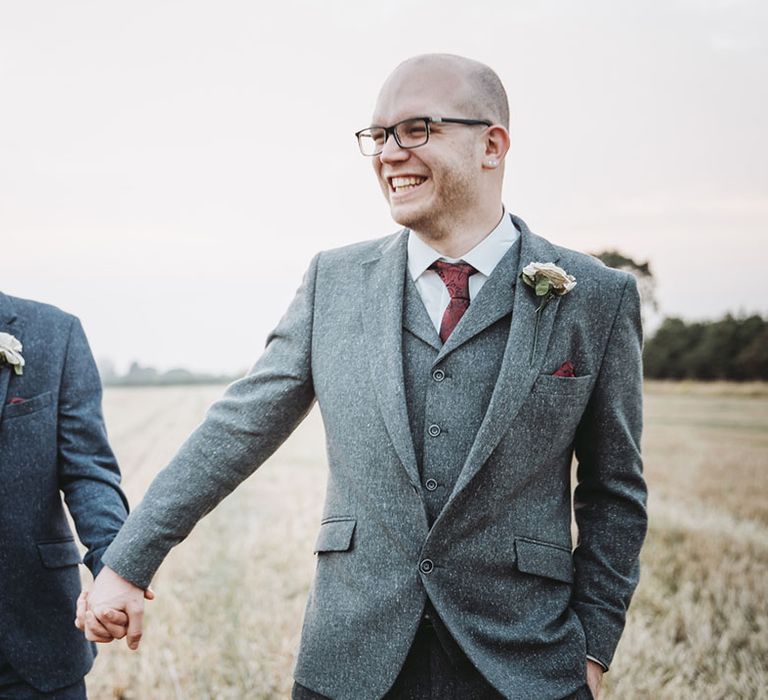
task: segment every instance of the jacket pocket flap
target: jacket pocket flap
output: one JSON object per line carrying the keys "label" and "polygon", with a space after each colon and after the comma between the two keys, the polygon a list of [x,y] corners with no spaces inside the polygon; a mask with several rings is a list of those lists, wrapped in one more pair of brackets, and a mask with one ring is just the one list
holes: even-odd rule
{"label": "jacket pocket flap", "polygon": [[517,568],[522,572],[547,577],[568,583],[573,582],[573,571],[572,556],[570,551],[557,545],[537,541],[526,538],[516,537],[515,542],[517,561]]}
{"label": "jacket pocket flap", "polygon": [[589,389],[592,384],[592,374],[583,375],[574,377],[565,377],[548,374],[540,374],[536,379],[533,389],[534,393],[542,393],[567,396],[571,395],[574,396],[583,394]]}
{"label": "jacket pocket flap", "polygon": [[7,404],[2,412],[4,419],[8,419],[18,417],[32,413],[42,409],[50,405],[53,401],[53,393],[49,391],[19,403]]}
{"label": "jacket pocket flap", "polygon": [[356,525],[356,520],[352,518],[335,518],[324,521],[321,526],[314,549],[315,553],[323,552],[342,551],[346,551],[350,549],[354,530]]}
{"label": "jacket pocket flap", "polygon": [[81,563],[81,557],[77,546],[73,540],[37,543],[37,546],[42,563],[47,568],[58,568],[67,566],[76,565]]}

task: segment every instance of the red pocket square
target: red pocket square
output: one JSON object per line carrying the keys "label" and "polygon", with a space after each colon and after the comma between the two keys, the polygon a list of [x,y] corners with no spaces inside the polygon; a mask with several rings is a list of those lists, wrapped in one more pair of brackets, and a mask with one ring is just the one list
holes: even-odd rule
{"label": "red pocket square", "polygon": [[7,403],[10,405],[14,405],[24,403],[26,402],[26,399],[19,397],[14,397]]}
{"label": "red pocket square", "polygon": [[565,361],[553,374],[553,376],[566,377],[575,377],[574,364],[569,361]]}

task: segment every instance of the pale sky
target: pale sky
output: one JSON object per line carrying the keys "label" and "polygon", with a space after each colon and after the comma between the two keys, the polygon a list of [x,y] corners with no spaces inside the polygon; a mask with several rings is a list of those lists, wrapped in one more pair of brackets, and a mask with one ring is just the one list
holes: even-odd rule
{"label": "pale sky", "polygon": [[313,253],[396,231],[368,161],[358,154],[353,132],[368,125],[378,89],[395,64],[412,55],[435,51],[466,55],[491,65],[501,76],[510,96],[513,129],[503,202],[536,232],[559,244],[592,253],[610,247],[652,264],[663,314],[695,319],[720,317],[727,311],[768,313],[768,8],[763,0],[572,1],[564,0],[285,1],[270,3],[219,0],[37,1],[0,0],[0,290],[52,303],[81,317],[96,357],[112,359],[122,371],[132,359],[164,369],[181,366],[200,371],[227,372],[249,367],[289,302]]}

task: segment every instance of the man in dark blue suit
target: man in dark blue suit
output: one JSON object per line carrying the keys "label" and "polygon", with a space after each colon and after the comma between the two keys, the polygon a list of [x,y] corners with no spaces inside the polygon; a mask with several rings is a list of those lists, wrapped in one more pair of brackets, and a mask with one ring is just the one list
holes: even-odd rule
{"label": "man in dark blue suit", "polygon": [[83,561],[95,576],[101,569],[101,556],[127,517],[128,504],[121,489],[118,465],[108,443],[101,410],[101,383],[89,346],[78,319],[51,306],[0,294],[0,698],[72,700],[86,697],[84,677],[93,664],[94,648],[73,625],[77,598],[81,589],[78,565],[82,560],[66,518],[61,496],[62,492],[80,540],[88,548]]}

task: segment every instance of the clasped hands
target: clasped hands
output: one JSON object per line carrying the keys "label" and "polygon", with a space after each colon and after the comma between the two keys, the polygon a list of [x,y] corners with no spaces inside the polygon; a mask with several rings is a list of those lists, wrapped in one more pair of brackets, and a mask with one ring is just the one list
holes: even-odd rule
{"label": "clasped hands", "polygon": [[89,641],[107,643],[117,639],[125,638],[129,648],[133,650],[138,649],[142,634],[144,600],[153,600],[155,595],[151,588],[141,589],[120,576],[105,565],[96,578],[90,591],[83,591],[78,598],[75,626],[83,632]]}

